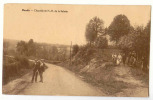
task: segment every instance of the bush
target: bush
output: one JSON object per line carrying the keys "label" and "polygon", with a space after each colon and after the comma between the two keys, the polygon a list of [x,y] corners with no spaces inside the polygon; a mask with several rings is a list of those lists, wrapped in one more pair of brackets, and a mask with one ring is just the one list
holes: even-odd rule
{"label": "bush", "polygon": [[32,68],[33,64],[33,62],[29,62],[27,58],[23,56],[15,56],[15,58],[7,57],[4,56],[3,59],[3,85],[14,79],[16,79],[16,78],[21,76],[28,72],[28,69]]}
{"label": "bush", "polygon": [[102,37],[99,37],[97,38],[95,44],[96,42],[96,47],[100,49],[103,49],[108,47],[108,40],[106,38]]}
{"label": "bush", "polygon": [[17,62],[10,63],[6,62],[7,63],[3,63],[3,84],[6,84],[10,79],[11,81],[11,77],[16,76],[18,75],[19,71],[19,63]]}
{"label": "bush", "polygon": [[74,57],[72,61],[73,65],[77,65],[80,64],[78,65],[83,64],[83,65],[86,64],[84,65],[88,64],[88,62],[94,57],[95,51],[96,53],[95,47],[93,47],[89,45],[83,45],[85,46],[81,46],[78,52],[75,57]]}
{"label": "bush", "polygon": [[18,63],[19,62],[21,68],[29,68],[29,62],[27,58],[23,56],[16,56],[15,59]]}
{"label": "bush", "polygon": [[79,46],[76,44],[77,45],[73,45],[72,56],[75,56],[79,50]]}

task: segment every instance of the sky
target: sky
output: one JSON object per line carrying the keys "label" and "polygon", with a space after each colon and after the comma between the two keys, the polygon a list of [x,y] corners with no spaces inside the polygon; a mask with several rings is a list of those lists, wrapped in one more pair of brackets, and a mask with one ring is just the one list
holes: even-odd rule
{"label": "sky", "polygon": [[[3,37],[6,39],[23,40],[27,41],[30,39],[34,39],[35,42],[39,42],[57,44],[64,44],[68,45],[72,42],[73,44],[77,44],[81,45],[86,43],[85,34],[85,30],[86,26],[90,19],[91,19],[96,16],[98,17],[104,21],[104,27],[108,27],[113,20],[113,19],[116,15],[123,14],[127,16],[130,21],[130,24],[133,26],[141,25],[146,26],[146,25],[150,19],[150,6],[116,6],[110,5],[112,6],[96,5],[64,5],[42,4],[6,4],[4,10],[4,32]],[[39,10],[58,10],[69,11],[67,12],[36,12]],[[27,10],[31,10],[29,11],[22,11],[22,9]]]}

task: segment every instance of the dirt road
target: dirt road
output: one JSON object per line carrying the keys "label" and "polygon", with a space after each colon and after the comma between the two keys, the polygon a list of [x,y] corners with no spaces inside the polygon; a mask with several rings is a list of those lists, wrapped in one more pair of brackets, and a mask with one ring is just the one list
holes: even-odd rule
{"label": "dirt road", "polygon": [[[6,94],[11,94],[28,95],[58,95],[81,96],[104,96],[106,95],[95,87],[91,86],[90,84],[86,83],[83,81],[77,76],[73,73],[61,67],[55,65],[49,64],[45,64],[49,67],[48,68],[44,73],[44,83],[36,82],[38,83],[31,83],[31,79],[32,73],[27,74],[24,76],[11,82],[4,86],[3,87],[3,93]],[[39,78],[38,79],[39,81]]]}
{"label": "dirt road", "polygon": [[147,77],[148,76],[142,75],[146,73],[139,72],[141,71],[136,69],[126,66],[128,65],[125,66],[121,65],[123,66],[119,66],[115,67],[114,73],[115,72],[117,76],[115,78],[116,81],[122,81],[123,83],[127,83],[127,84],[126,88],[119,92],[114,95],[117,96],[122,96],[127,97],[125,96],[129,97],[127,96],[134,97],[148,97],[149,93],[149,83],[147,79]]}

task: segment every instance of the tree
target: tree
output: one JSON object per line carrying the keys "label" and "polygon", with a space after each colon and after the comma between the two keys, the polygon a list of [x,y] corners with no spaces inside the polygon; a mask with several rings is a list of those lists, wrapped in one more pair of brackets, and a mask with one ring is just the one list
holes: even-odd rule
{"label": "tree", "polygon": [[[119,41],[118,44],[121,49],[125,51],[135,51],[136,53],[137,59],[140,60],[145,57],[146,59],[149,59],[150,45],[150,30],[149,26],[150,28],[149,22],[148,24],[145,28],[142,26],[138,26],[131,31],[130,34],[122,36]],[[146,60],[148,61],[150,60]]]}
{"label": "tree", "polygon": [[3,41],[3,55],[7,55],[8,53],[9,42]]}
{"label": "tree", "polygon": [[150,20],[147,24],[147,25],[144,30],[144,34],[146,38],[147,41],[146,41],[148,45],[148,46],[150,50],[150,34],[151,28],[150,30],[151,26],[151,22]]}
{"label": "tree", "polygon": [[51,52],[52,58],[53,60],[57,60],[58,58],[58,50],[56,46],[52,46],[52,48]]}
{"label": "tree", "polygon": [[48,51],[46,47],[44,46],[43,45],[42,52],[42,58],[44,59],[48,59]]}
{"label": "tree", "polygon": [[27,45],[25,41],[21,41],[17,43],[17,47],[15,48],[17,48],[17,52],[18,52],[22,55],[26,55],[27,53]]}
{"label": "tree", "polygon": [[104,37],[101,36],[97,38],[96,41],[96,46],[100,49],[107,48],[108,46],[108,40]]}
{"label": "tree", "polygon": [[33,39],[30,39],[28,43],[29,44],[34,44],[34,43]]}
{"label": "tree", "polygon": [[10,44],[8,43],[10,42],[4,41],[3,41],[3,48],[9,49],[8,48]]}
{"label": "tree", "polygon": [[52,54],[57,54],[58,52],[58,50],[56,46],[52,46]]}
{"label": "tree", "polygon": [[146,61],[149,66],[149,64],[150,50],[150,36],[151,26],[151,22],[150,20],[144,30],[144,35],[143,36],[144,38],[143,39],[144,53],[145,56],[147,61]]}
{"label": "tree", "polygon": [[143,62],[143,70],[146,71],[147,71],[147,66],[149,65],[149,61],[150,49],[150,28],[151,24],[150,26],[150,20],[149,22],[145,28],[143,27],[138,27],[136,28],[137,38],[136,36],[135,41],[134,50],[136,51],[138,59],[142,60]]}
{"label": "tree", "polygon": [[144,39],[145,41],[144,32],[144,27],[143,26],[139,26],[137,27],[136,27],[134,32],[136,36],[135,37],[133,41],[134,43],[133,47],[135,52],[137,53],[138,58],[140,58],[141,59],[144,55],[144,51],[147,51],[144,49],[147,49],[143,47],[145,47],[145,43]]}
{"label": "tree", "polygon": [[129,51],[133,49],[134,42],[135,36],[135,34],[133,33],[131,34],[129,34],[121,37],[118,42],[118,45],[120,48],[121,49],[124,51],[124,50]]}
{"label": "tree", "polygon": [[104,28],[103,30],[104,25],[102,24],[104,24],[103,20],[97,17],[93,17],[95,18],[92,18],[89,22],[86,27],[85,36],[88,43],[89,41],[90,46],[94,41],[95,43],[96,37],[97,39],[98,34],[103,34]]}
{"label": "tree", "polygon": [[143,47],[142,49],[143,41],[143,36],[144,30],[142,29],[145,29],[141,26],[137,26],[137,27],[130,31],[130,33],[121,37],[118,42],[118,46],[120,47],[120,50],[121,48],[124,52],[135,51],[137,55],[137,57],[141,55],[143,50],[142,51]]}
{"label": "tree", "polygon": [[79,46],[76,44],[77,45],[73,45],[72,54],[72,56],[75,56],[79,50]]}
{"label": "tree", "polygon": [[151,26],[151,22],[150,20],[147,24],[147,25],[144,30],[145,34],[149,36],[147,37],[150,37],[150,33],[151,29],[150,30]]}
{"label": "tree", "polygon": [[129,33],[131,28],[130,23],[130,22],[126,16],[121,14],[116,16],[115,16],[113,20],[113,21],[108,28],[108,33],[110,36],[111,41],[115,41],[117,45],[117,43],[118,41],[120,37],[121,37],[128,34]]}
{"label": "tree", "polygon": [[36,54],[36,47],[34,42],[33,39],[30,39],[28,43],[27,44],[28,50],[28,54],[26,55],[31,56],[35,56]]}
{"label": "tree", "polygon": [[63,61],[67,59],[66,54],[67,54],[67,50],[66,47],[62,47],[59,49],[58,56],[59,60],[62,61]]}

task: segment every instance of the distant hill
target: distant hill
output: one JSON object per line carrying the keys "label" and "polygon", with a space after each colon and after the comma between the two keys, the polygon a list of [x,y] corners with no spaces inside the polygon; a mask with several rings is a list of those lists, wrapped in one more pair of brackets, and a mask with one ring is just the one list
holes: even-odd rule
{"label": "distant hill", "polygon": [[7,42],[9,46],[8,45],[8,49],[16,49],[16,46],[19,41],[20,40],[7,39],[3,39],[3,42]]}
{"label": "distant hill", "polygon": [[[18,40],[8,39],[3,39],[3,42],[7,42],[9,45],[8,49],[15,49],[18,42],[22,40]],[[47,46],[51,47],[52,46],[56,46],[58,48],[69,48],[71,46],[68,45],[58,44],[44,43],[43,43],[35,42],[41,46]],[[29,41],[24,41],[27,42]]]}

